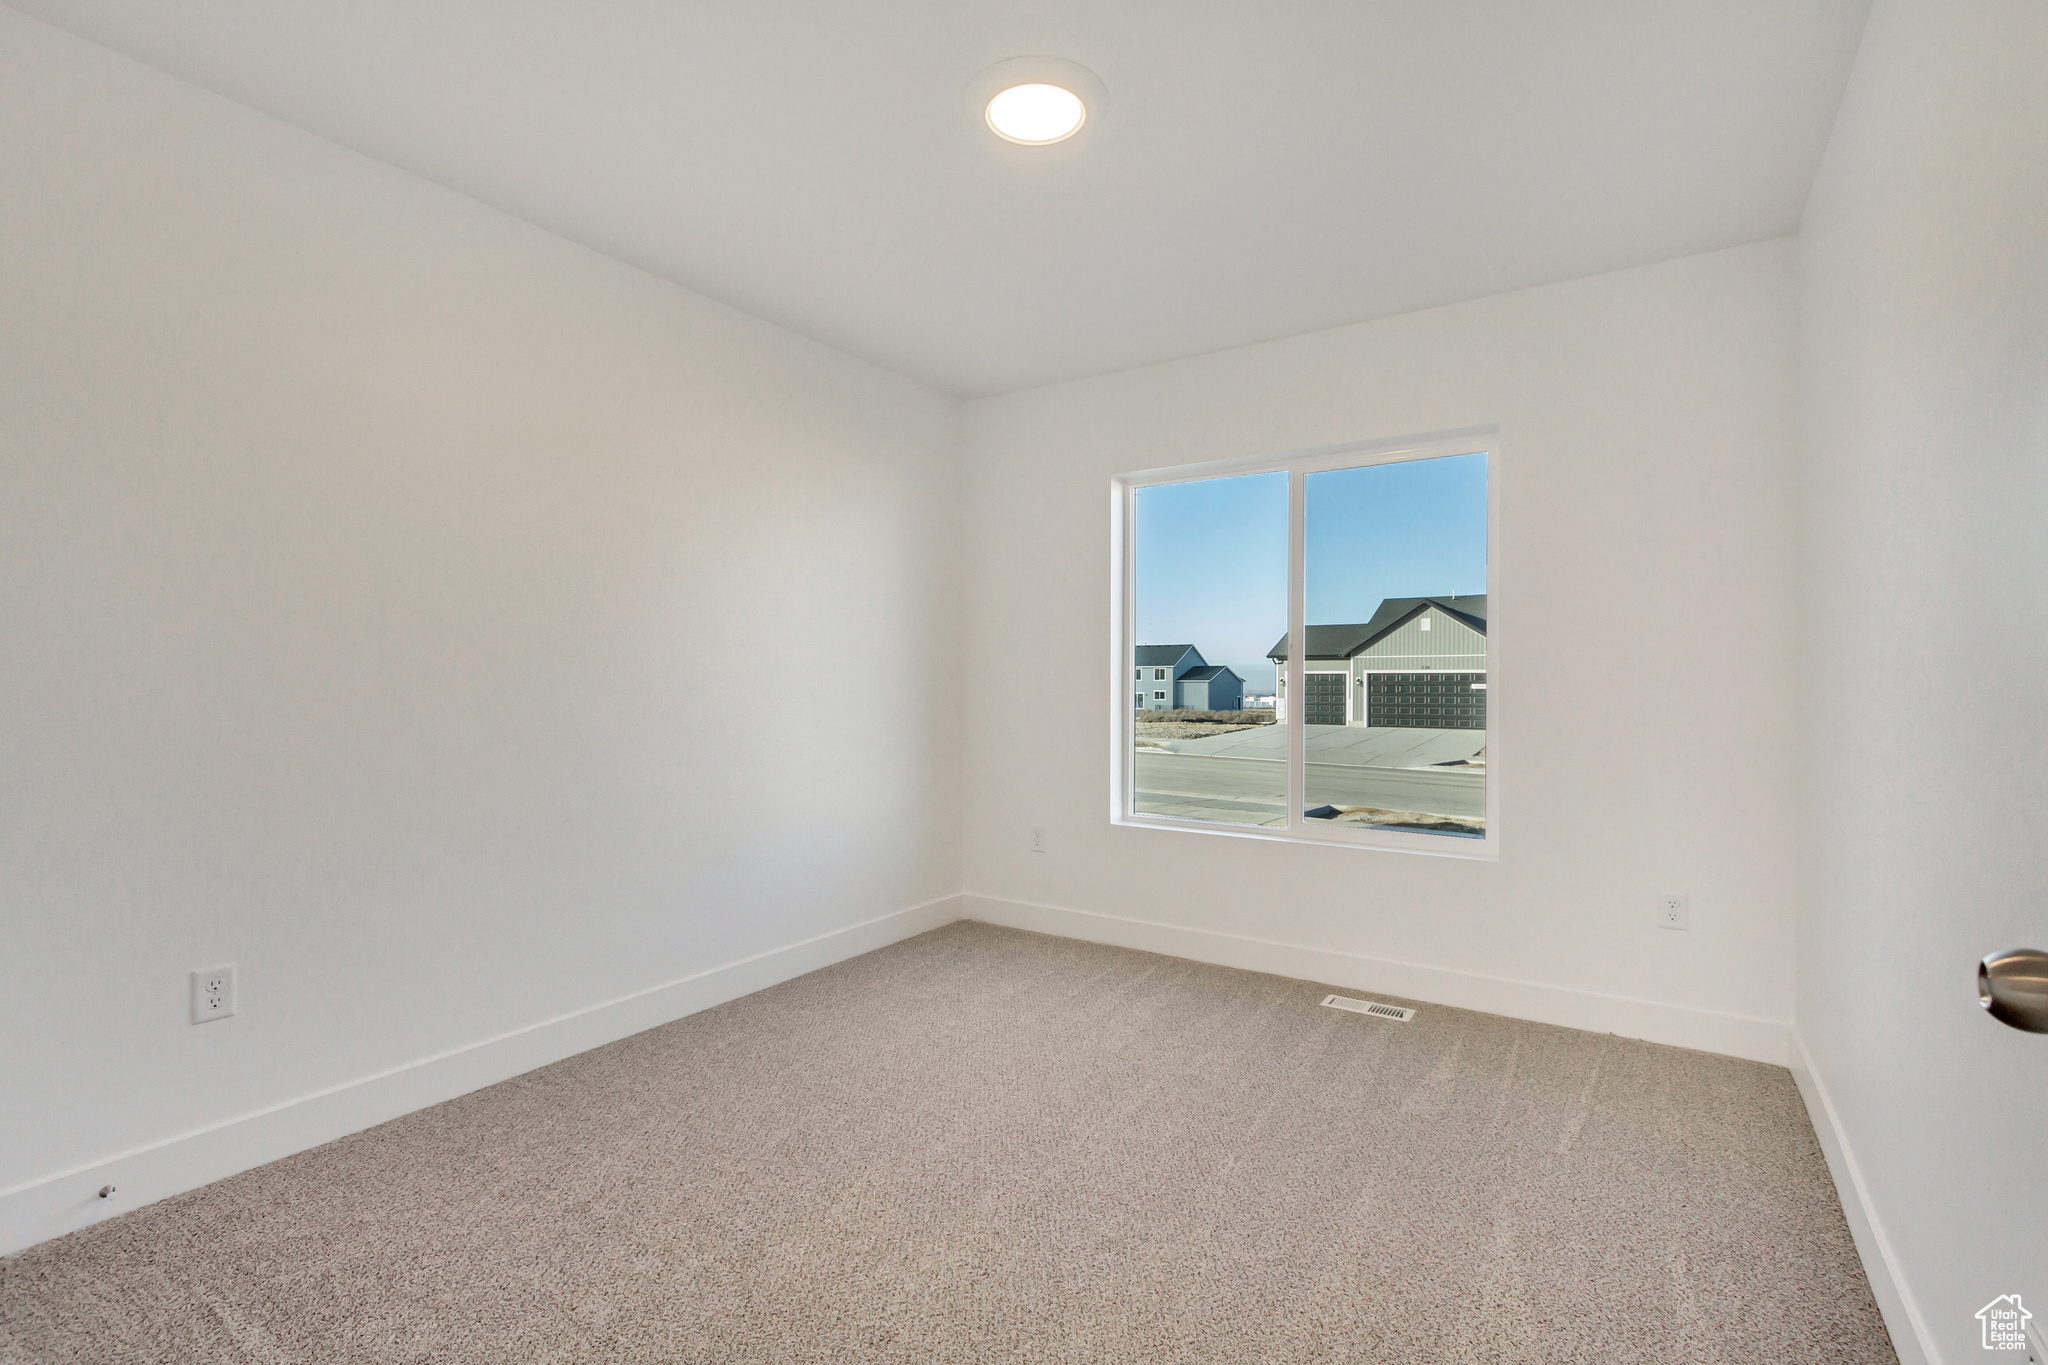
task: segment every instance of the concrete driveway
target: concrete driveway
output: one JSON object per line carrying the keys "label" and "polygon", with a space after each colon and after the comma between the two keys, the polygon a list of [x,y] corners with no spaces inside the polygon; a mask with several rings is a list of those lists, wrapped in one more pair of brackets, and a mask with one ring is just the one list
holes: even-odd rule
{"label": "concrete driveway", "polygon": [[[1443,763],[1474,758],[1486,744],[1484,730],[1441,730],[1380,727],[1307,726],[1303,737],[1307,763],[1403,769],[1429,768]],[[1285,762],[1286,726],[1270,724],[1202,739],[1160,741],[1157,752]],[[1142,745],[1139,754],[1149,751]]]}
{"label": "concrete driveway", "polygon": [[[1285,823],[1285,760],[1155,752],[1138,750],[1135,767],[1136,807],[1143,814],[1194,814],[1188,807],[1212,807],[1230,814],[1200,814],[1193,817],[1259,824]],[[1310,763],[1306,773],[1307,806],[1373,807],[1479,821],[1485,817],[1485,778],[1484,771],[1373,767],[1352,763]]]}
{"label": "concrete driveway", "polygon": [[[1304,732],[1306,806],[1373,807],[1483,822],[1485,814],[1485,768],[1446,768],[1439,765],[1475,758],[1486,743],[1484,731],[1309,725]],[[1139,813],[1267,826],[1286,825],[1286,728],[1276,724],[1206,738],[1162,741],[1135,749],[1135,808]]]}

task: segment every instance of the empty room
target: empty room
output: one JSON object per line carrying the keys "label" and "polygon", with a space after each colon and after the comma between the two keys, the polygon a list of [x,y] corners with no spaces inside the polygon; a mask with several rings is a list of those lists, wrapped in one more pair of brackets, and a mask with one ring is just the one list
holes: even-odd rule
{"label": "empty room", "polygon": [[2048,6],[2036,0],[1286,0],[1266,4],[859,0],[0,0],[0,1363],[943,1362],[2048,1365],[2048,514]]}

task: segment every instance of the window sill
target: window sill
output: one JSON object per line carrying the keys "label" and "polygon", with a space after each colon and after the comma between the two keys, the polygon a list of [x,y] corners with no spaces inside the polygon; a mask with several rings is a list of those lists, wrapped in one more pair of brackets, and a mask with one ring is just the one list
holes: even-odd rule
{"label": "window sill", "polygon": [[1498,837],[1493,835],[1480,838],[1357,828],[1323,827],[1311,824],[1295,829],[1192,820],[1161,816],[1121,814],[1110,817],[1113,825],[1267,841],[1405,853],[1470,861],[1499,862]]}

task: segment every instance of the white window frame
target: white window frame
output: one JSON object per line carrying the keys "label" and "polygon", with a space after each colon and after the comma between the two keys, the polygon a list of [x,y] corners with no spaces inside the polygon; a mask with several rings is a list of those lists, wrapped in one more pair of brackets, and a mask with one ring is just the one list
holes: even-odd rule
{"label": "white window frame", "polygon": [[[1492,609],[1501,584],[1500,495],[1504,458],[1499,427],[1490,426],[1131,472],[1111,479],[1111,681],[1110,819],[1113,825],[1202,833],[1227,837],[1354,847],[1488,861],[1500,858],[1503,775],[1499,711],[1489,693],[1501,667]],[[1304,733],[1300,724],[1305,606],[1305,476],[1333,470],[1473,453],[1487,454],[1487,585],[1489,616],[1483,668],[1489,684],[1486,730],[1486,832],[1478,838],[1335,825],[1306,819]],[[1276,471],[1289,475],[1287,638],[1291,647],[1275,691],[1290,700],[1287,735],[1286,827],[1251,826],[1136,813],[1134,807],[1135,708],[1125,705],[1125,678],[1135,659],[1134,493],[1139,488]]]}

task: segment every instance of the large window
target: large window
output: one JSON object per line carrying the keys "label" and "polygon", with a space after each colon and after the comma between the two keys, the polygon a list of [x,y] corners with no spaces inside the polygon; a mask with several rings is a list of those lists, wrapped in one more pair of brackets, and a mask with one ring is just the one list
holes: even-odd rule
{"label": "large window", "polygon": [[[1122,589],[1115,636],[1117,690],[1113,817],[1120,822],[1492,857],[1498,846],[1497,766],[1489,588],[1493,436],[1130,474],[1116,481]],[[1132,674],[1156,680],[1131,694]]]}

